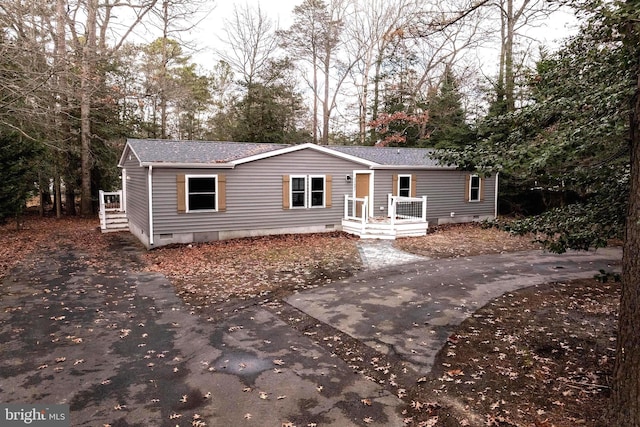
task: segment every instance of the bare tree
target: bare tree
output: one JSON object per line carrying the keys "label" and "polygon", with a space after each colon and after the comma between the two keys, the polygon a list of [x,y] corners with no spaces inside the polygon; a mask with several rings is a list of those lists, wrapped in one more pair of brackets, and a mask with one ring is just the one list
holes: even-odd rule
{"label": "bare tree", "polygon": [[370,88],[373,83],[374,94],[372,119],[377,115],[377,95],[379,91],[380,76],[383,58],[387,55],[389,46],[393,43],[394,34],[400,29],[408,27],[412,19],[415,19],[418,8],[418,2],[414,0],[353,0],[354,13],[349,17],[351,18],[345,27],[346,50],[349,57],[355,58],[354,65],[351,71],[351,75],[358,94],[358,115],[359,143],[364,144],[365,142],[369,112]]}
{"label": "bare tree", "polygon": [[498,97],[503,97],[505,105],[507,111],[513,111],[515,107],[516,77],[514,58],[514,49],[516,48],[518,36],[523,37],[520,31],[534,25],[542,19],[546,18],[558,7],[542,0],[500,0],[494,5],[500,10],[501,24],[500,28],[501,42],[498,82],[498,87],[503,89],[503,93],[498,93]]}
{"label": "bare tree", "polygon": [[[343,30],[348,15],[353,12],[347,0],[331,0],[329,4],[321,0],[305,0],[302,4],[294,8],[294,22],[288,30],[279,32],[282,46],[297,60],[311,67],[311,78],[306,80],[313,93],[313,141],[329,144],[329,130],[331,115],[337,105],[338,96],[342,85],[355,63],[355,58],[351,58],[347,61],[340,61],[339,54],[344,45],[344,37]],[[319,133],[319,111],[322,107],[322,129]]]}
{"label": "bare tree", "polygon": [[[96,0],[80,0],[75,5],[67,4],[67,22],[74,51],[81,52],[80,90],[78,96],[80,100],[81,156],[81,203],[80,207],[82,215],[91,215],[93,211],[92,196],[91,173],[93,162],[91,146],[94,135],[91,124],[92,106],[92,96],[100,85],[104,82],[104,73],[97,66],[97,62],[101,59],[107,58],[117,53],[133,31],[157,5],[158,0],[145,0],[124,2],[120,0],[107,0],[101,4]],[[125,9],[120,16],[129,16],[130,20],[119,19],[119,32],[111,32],[113,12],[117,9]],[[113,37],[113,43],[109,46],[109,37]]]}
{"label": "bare tree", "polygon": [[223,60],[230,65],[235,74],[239,76],[245,85],[250,86],[255,82],[259,73],[265,70],[273,58],[278,47],[278,42],[276,34],[277,27],[273,20],[269,18],[260,6],[251,7],[246,4],[240,7],[234,6],[232,18],[226,21],[223,30],[224,37],[219,37],[220,42],[227,49],[217,49],[216,53]]}

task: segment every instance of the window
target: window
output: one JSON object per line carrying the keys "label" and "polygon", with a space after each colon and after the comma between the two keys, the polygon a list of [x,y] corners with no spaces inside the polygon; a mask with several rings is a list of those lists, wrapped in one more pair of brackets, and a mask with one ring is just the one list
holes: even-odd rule
{"label": "window", "polygon": [[402,174],[404,175],[392,174],[392,196],[409,197],[416,197],[417,183],[417,178],[415,174]]}
{"label": "window", "polygon": [[187,176],[187,211],[215,211],[217,207],[217,176]]}
{"label": "window", "polygon": [[410,197],[411,195],[411,175],[400,175],[398,178],[398,195],[402,197]]}
{"label": "window", "polygon": [[325,178],[321,176],[322,177],[311,177],[311,192],[310,196],[311,202],[311,207],[324,207],[325,182]]}
{"label": "window", "polygon": [[306,207],[306,177],[291,177],[291,207]]}
{"label": "window", "polygon": [[481,178],[477,175],[471,175],[469,185],[469,201],[481,201]]}
{"label": "window", "polygon": [[290,176],[290,204],[291,208],[325,207],[326,187],[326,176]]}

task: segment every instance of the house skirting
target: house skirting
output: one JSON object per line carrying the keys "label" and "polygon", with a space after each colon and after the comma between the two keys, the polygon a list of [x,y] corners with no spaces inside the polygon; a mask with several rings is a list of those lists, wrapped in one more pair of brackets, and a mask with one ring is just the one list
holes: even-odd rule
{"label": "house skirting", "polygon": [[340,224],[326,224],[326,225],[295,227],[242,230],[213,231],[178,233],[154,234],[154,244],[150,246],[148,236],[139,230],[132,227],[131,231],[144,245],[148,249],[174,244],[184,244],[224,240],[249,237],[255,237],[272,235],[293,234],[304,234],[339,231],[343,230]]}
{"label": "house skirting", "polygon": [[490,215],[455,215],[451,217],[440,217],[435,221],[438,225],[449,224],[456,224],[463,223],[478,222],[494,220],[496,216]]}

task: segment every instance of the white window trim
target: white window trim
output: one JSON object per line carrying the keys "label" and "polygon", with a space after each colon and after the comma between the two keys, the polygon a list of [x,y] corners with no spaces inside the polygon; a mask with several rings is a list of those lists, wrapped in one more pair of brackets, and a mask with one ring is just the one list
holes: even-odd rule
{"label": "white window trim", "polygon": [[[289,180],[289,203],[290,209],[305,209],[326,208],[326,198],[327,194],[326,181],[326,175],[290,175]],[[304,195],[304,206],[293,206],[293,179],[297,178],[301,178],[305,180]],[[323,182],[323,196],[322,205],[312,206],[312,178],[322,178]]]}
{"label": "white window trim", "polygon": [[411,197],[412,179],[412,175],[408,174],[404,174],[400,175],[399,173],[398,178],[397,186],[398,186],[396,194],[400,197],[400,192],[401,188],[400,186],[401,178],[409,178],[408,196],[406,197]]}
{"label": "white window trim", "polygon": [[[289,203],[290,209],[306,209],[308,205],[308,190],[309,180],[307,175],[290,175],[289,188]],[[304,187],[304,206],[293,206],[293,180],[301,178],[305,180]]]}
{"label": "white window trim", "polygon": [[[469,202],[480,202],[481,200],[481,196],[480,191],[482,186],[481,182],[482,178],[478,175],[474,174],[469,176],[469,191],[468,198]],[[473,181],[473,177],[474,178],[478,177],[478,188],[477,186],[478,193],[478,198],[476,199],[472,199],[471,195],[474,187],[472,185]]]}
{"label": "white window trim", "polygon": [[[308,204],[309,208],[326,208],[326,175],[308,175]],[[321,178],[323,183],[322,198],[322,205],[318,205],[314,206],[312,204],[312,179]]]}
{"label": "white window trim", "polygon": [[[219,202],[218,198],[219,196],[219,180],[217,174],[211,175],[200,175],[197,174],[193,175],[185,175],[185,199],[186,213],[199,213],[214,212],[218,212]],[[215,190],[214,188],[215,196],[215,203],[216,209],[201,209],[191,210],[189,204],[189,194],[190,196],[189,185],[191,178],[215,178]]]}

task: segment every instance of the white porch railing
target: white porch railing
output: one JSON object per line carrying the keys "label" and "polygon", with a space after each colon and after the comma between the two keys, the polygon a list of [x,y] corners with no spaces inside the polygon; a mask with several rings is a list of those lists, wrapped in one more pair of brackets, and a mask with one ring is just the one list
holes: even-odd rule
{"label": "white porch railing", "polygon": [[421,221],[422,222],[426,222],[427,207],[427,196],[417,197],[410,197],[394,196],[388,193],[388,216],[392,226],[396,223],[411,222]]}
{"label": "white porch railing", "polygon": [[344,219],[348,220],[357,221],[361,222],[363,226],[367,223],[369,215],[368,216],[369,209],[368,205],[369,201],[367,196],[360,198],[352,197],[354,196],[345,195],[344,212]]}
{"label": "white porch railing", "polygon": [[400,237],[425,236],[428,226],[427,217],[427,197],[412,198],[388,195],[388,209],[385,215],[378,217],[369,217],[370,199],[366,197],[361,198],[345,195],[344,216],[342,222],[343,231],[360,236],[360,238],[381,239],[393,239]]}
{"label": "white porch railing", "polygon": [[107,228],[107,212],[124,212],[125,209],[122,190],[114,192],[106,192],[100,189],[99,194],[99,203],[101,227],[103,230]]}

